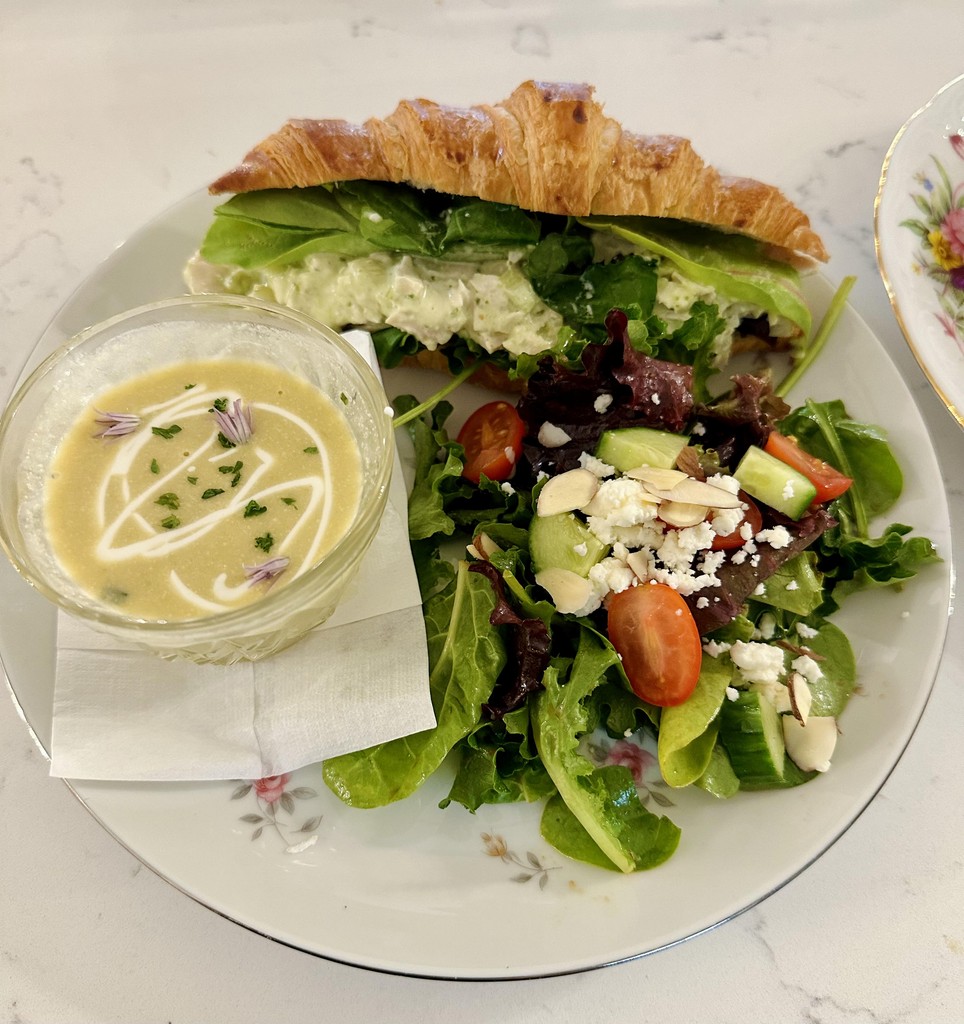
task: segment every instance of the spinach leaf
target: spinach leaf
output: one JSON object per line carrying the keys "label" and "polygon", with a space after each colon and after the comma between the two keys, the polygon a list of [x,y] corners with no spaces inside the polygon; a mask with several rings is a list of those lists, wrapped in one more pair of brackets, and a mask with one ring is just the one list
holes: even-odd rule
{"label": "spinach leaf", "polygon": [[435,728],[324,761],[322,777],[331,790],[348,805],[359,807],[379,807],[412,794],[441,764],[452,748],[478,725],[482,707],[506,661],[504,645],[488,619],[495,605],[495,597],[487,579],[468,571],[467,563],[461,563],[453,585],[425,605],[425,616],[432,698],[437,720]]}

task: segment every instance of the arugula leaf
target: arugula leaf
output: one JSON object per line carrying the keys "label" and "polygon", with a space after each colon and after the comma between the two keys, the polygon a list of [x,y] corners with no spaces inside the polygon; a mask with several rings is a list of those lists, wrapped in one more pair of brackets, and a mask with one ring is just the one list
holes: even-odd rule
{"label": "arugula leaf", "polygon": [[487,579],[469,571],[466,562],[459,565],[454,585],[425,604],[425,617],[430,669],[430,686],[438,725],[432,729],[324,761],[323,778],[331,790],[347,804],[359,807],[378,807],[409,796],[435,771],[456,744],[476,728],[484,701],[489,697],[494,682],[506,663],[505,649],[496,629],[489,624],[489,617],[495,605],[495,597]]}

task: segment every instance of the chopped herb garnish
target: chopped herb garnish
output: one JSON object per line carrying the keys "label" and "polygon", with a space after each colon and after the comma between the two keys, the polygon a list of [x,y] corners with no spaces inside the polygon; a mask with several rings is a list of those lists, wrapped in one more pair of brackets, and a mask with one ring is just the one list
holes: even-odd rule
{"label": "chopped herb garnish", "polygon": [[189,390],[195,388],[196,384],[195,383],[191,383],[184,386],[184,390]]}
{"label": "chopped herb garnish", "polygon": [[196,485],[198,480],[198,476],[187,476],[187,482],[192,485]]}
{"label": "chopped herb garnish", "polygon": [[156,504],[176,510],[179,508],[179,499],[176,493],[168,492],[161,495],[155,502]]}
{"label": "chopped herb garnish", "polygon": [[274,539],[271,533],[269,532],[264,535],[257,537],[254,542],[256,547],[262,550],[266,553],[270,552],[270,550],[274,543]]}
{"label": "chopped herb garnish", "polygon": [[150,472],[153,474],[159,474],[159,465],[156,459],[152,459],[150,466]]}
{"label": "chopped herb garnish", "polygon": [[110,586],[106,586],[103,592],[103,597],[105,601],[114,604],[122,604],[129,596],[127,592],[116,587]]}
{"label": "chopped herb garnish", "polygon": [[224,488],[208,488],[200,495],[203,501],[224,493]]}
{"label": "chopped herb garnish", "polygon": [[309,454],[318,454],[319,450],[317,446],[309,446],[305,448],[304,447],[303,452]]}
{"label": "chopped herb garnish", "polygon": [[226,449],[230,449],[236,447],[234,443],[227,438],[223,432],[219,432],[217,436],[218,436],[218,440],[222,447]]}
{"label": "chopped herb garnish", "polygon": [[171,439],[183,429],[177,424],[173,424],[167,428],[157,427],[152,427],[152,433],[164,439]]}
{"label": "chopped herb garnish", "polygon": [[213,407],[210,411],[226,412],[228,405],[228,398],[219,398],[214,401]]}
{"label": "chopped herb garnish", "polygon": [[342,403],[347,406],[349,403],[349,399],[347,395],[342,391],[339,396]]}
{"label": "chopped herb garnish", "polygon": [[294,506],[296,503],[296,499],[289,497],[282,497],[280,500],[286,505],[290,506]]}
{"label": "chopped herb garnish", "polygon": [[245,506],[243,514],[244,518],[254,517],[262,514],[267,511],[267,507],[263,505],[260,505],[253,499]]}
{"label": "chopped herb garnish", "polygon": [[168,530],[177,528],[180,524],[180,519],[176,516],[172,514],[164,519],[160,523],[161,527]]}
{"label": "chopped herb garnish", "polygon": [[243,462],[238,461],[232,466],[219,466],[219,472],[223,474],[233,474],[231,482],[231,486],[233,487],[237,486],[241,476],[241,471],[243,467]]}

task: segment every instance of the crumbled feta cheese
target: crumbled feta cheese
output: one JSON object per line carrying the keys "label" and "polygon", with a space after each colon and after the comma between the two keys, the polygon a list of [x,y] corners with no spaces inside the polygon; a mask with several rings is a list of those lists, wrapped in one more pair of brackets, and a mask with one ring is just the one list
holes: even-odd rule
{"label": "crumbled feta cheese", "polygon": [[751,683],[776,683],[780,681],[784,670],[783,650],[765,643],[736,641],[730,651],[730,657],[736,665],[744,679]]}
{"label": "crumbled feta cheese", "polygon": [[651,403],[658,406],[660,403],[660,397],[657,392],[653,392],[650,397]]}
{"label": "crumbled feta cheese", "polygon": [[768,543],[774,549],[782,549],[786,547],[790,544],[792,538],[788,530],[783,526],[778,525],[770,529],[761,530],[754,539],[758,542]]}
{"label": "crumbled feta cheese", "polygon": [[581,557],[583,557],[587,554],[588,550],[588,546],[586,542],[581,542],[581,543],[574,545],[572,549],[575,553]]}
{"label": "crumbled feta cheese", "polygon": [[708,598],[704,597],[699,597],[696,602],[696,607],[701,610],[706,608],[709,606],[709,602]]}
{"label": "crumbled feta cheese", "polygon": [[693,435],[698,436],[702,436],[706,434],[706,429],[704,425],[699,422],[695,422],[692,426],[691,431]]}
{"label": "crumbled feta cheese", "polygon": [[607,557],[592,567],[589,572],[589,579],[596,589],[597,593],[602,597],[609,593],[620,593],[636,583],[636,576],[632,569],[624,562],[612,557]]}
{"label": "crumbled feta cheese", "polygon": [[786,501],[791,500],[795,494],[794,482],[791,480],[787,480],[782,493],[782,498]]}
{"label": "crumbled feta cheese", "polygon": [[739,697],[739,690],[733,687],[727,687],[725,691],[726,698],[731,701],[736,701]]}
{"label": "crumbled feta cheese", "polygon": [[614,475],[615,468],[592,455],[586,452],[582,452],[579,457],[579,465],[601,479]]}
{"label": "crumbled feta cheese", "polygon": [[740,526],[744,518],[744,512],[741,507],[726,509],[718,509],[713,512],[710,523],[715,533],[720,536],[727,536],[735,532]]}
{"label": "crumbled feta cheese", "polygon": [[707,478],[707,483],[727,491],[732,494],[737,494],[740,489],[739,481],[733,476],[726,474],[715,474]]}
{"label": "crumbled feta cheese", "polygon": [[594,400],[594,409],[598,414],[602,414],[606,412],[612,403],[614,397],[610,394],[601,394]]}
{"label": "crumbled feta cheese", "polygon": [[570,441],[571,437],[567,432],[551,423],[547,421],[540,426],[537,436],[539,442],[543,447],[552,448],[561,447]]}
{"label": "crumbled feta cheese", "polygon": [[797,580],[792,580],[787,583],[785,590],[789,591],[793,591],[797,590],[799,586]]}
{"label": "crumbled feta cheese", "polygon": [[708,656],[716,658],[723,654],[731,650],[731,644],[725,642],[712,640],[704,643],[702,649]]}
{"label": "crumbled feta cheese", "polygon": [[765,584],[762,582],[754,589],[753,594],[755,596],[761,596],[765,594],[766,590]]}
{"label": "crumbled feta cheese", "polygon": [[802,622],[797,622],[795,627],[798,634],[805,639],[811,639],[818,635],[818,631],[815,629]]}
{"label": "crumbled feta cheese", "polygon": [[515,489],[511,483],[506,481],[500,485],[500,489],[506,494],[510,496],[516,493]]}
{"label": "crumbled feta cheese", "polygon": [[744,522],[740,528],[740,537],[747,543],[752,542],[754,535],[752,525],[748,522]]}
{"label": "crumbled feta cheese", "polygon": [[774,635],[776,627],[776,620],[773,614],[767,612],[762,615],[754,632],[754,639],[770,640]]}
{"label": "crumbled feta cheese", "polygon": [[741,549],[733,553],[731,557],[731,563],[738,565],[742,564],[746,561],[747,555],[745,550]]}
{"label": "crumbled feta cheese", "polygon": [[791,669],[799,673],[809,683],[815,682],[823,677],[823,673],[818,664],[815,660],[807,655],[802,655],[791,662]]}
{"label": "crumbled feta cheese", "polygon": [[516,453],[512,447],[507,446],[504,450],[504,453],[510,465],[514,465],[516,460]]}

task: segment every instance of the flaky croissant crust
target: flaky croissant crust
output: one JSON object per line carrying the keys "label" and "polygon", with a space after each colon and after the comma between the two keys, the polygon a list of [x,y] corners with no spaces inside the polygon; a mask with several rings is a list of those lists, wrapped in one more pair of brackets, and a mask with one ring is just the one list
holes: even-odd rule
{"label": "flaky croissant crust", "polygon": [[241,165],[216,180],[209,189],[212,194],[310,186],[345,180],[371,180],[404,183],[420,188],[518,206],[531,211],[576,216],[600,215],[665,217],[699,223],[753,237],[784,252],[826,261],[827,252],[805,215],[774,187],[750,179],[723,176],[703,162],[686,139],[665,135],[645,136],[626,132],[594,98],[592,85],[542,82],[523,82],[502,103],[456,108],[423,99],[402,101],[390,116],[356,125],[340,120],[291,120],[248,153]]}

